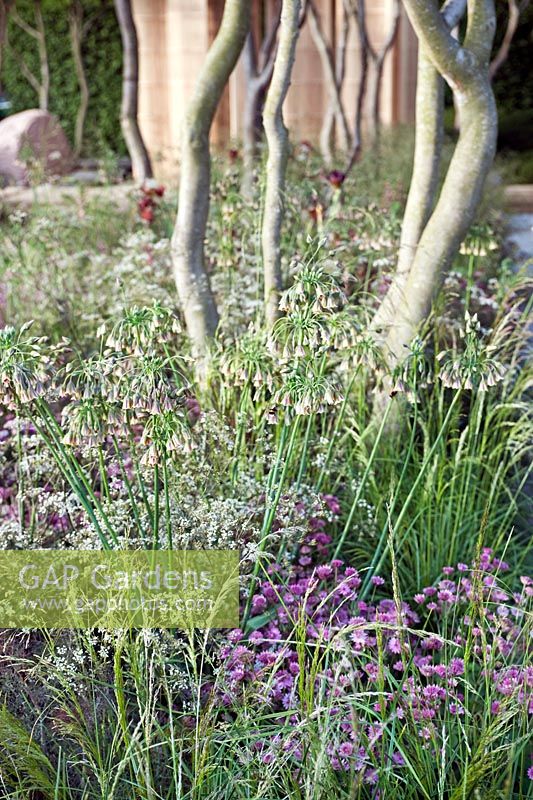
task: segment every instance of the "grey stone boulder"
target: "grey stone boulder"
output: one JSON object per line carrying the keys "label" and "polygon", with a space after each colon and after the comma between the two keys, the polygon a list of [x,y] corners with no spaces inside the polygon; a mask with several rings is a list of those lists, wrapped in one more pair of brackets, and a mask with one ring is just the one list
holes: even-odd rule
{"label": "grey stone boulder", "polygon": [[29,178],[27,162],[36,161],[46,177],[68,174],[74,164],[71,149],[66,137],[56,117],[45,111],[37,109],[31,109],[8,117],[0,122],[0,180],[4,183],[27,183]]}

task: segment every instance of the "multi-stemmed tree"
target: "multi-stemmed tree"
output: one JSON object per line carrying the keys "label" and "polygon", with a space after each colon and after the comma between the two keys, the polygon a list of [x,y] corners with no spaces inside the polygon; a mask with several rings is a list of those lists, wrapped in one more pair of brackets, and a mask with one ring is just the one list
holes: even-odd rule
{"label": "multi-stemmed tree", "polygon": [[[420,44],[416,114],[416,141],[413,174],[403,226],[399,259],[392,285],[374,319],[373,330],[382,338],[391,366],[401,359],[407,345],[429,313],[433,299],[475,215],[483,186],[495,152],[497,121],[489,67],[495,24],[494,0],[448,0],[442,10],[431,0],[402,0]],[[208,54],[185,122],[179,208],[173,243],[173,253],[176,282],[194,351],[203,354],[217,327],[218,315],[203,261],[203,245],[209,200],[209,131],[219,97],[243,47],[247,35],[249,4],[243,0],[227,0],[221,28]],[[277,314],[276,300],[281,282],[279,267],[280,228],[283,220],[282,202],[287,156],[287,135],[281,111],[289,84],[300,17],[300,0],[283,0],[276,58],[264,113],[268,150],[262,236],[265,283],[265,316],[271,325]],[[449,85],[461,110],[461,132],[439,195],[443,115],[443,81]],[[451,35],[467,7],[467,24],[463,42]],[[308,6],[317,43],[320,38],[320,24],[313,2]],[[321,59],[332,73],[331,52]],[[339,112],[333,103],[332,114],[336,120]],[[389,46],[394,30],[384,44]],[[331,75],[338,85],[340,75]]]}
{"label": "multi-stemmed tree", "polygon": [[[493,0],[469,0],[467,4],[467,27],[463,43],[457,40],[450,31],[464,13],[464,0],[450,0],[441,13],[434,3],[423,0],[404,0],[405,7],[419,40],[421,52],[418,77],[414,168],[401,237],[399,262],[393,281],[374,321],[374,327],[384,330],[387,353],[393,364],[401,358],[405,345],[412,339],[418,327],[428,316],[433,298],[475,216],[484,183],[495,154],[497,134],[497,112],[489,72],[490,55],[495,31],[495,12]],[[459,138],[440,193],[437,199],[442,133],[443,100],[442,79],[450,86],[461,113],[461,125]]]}

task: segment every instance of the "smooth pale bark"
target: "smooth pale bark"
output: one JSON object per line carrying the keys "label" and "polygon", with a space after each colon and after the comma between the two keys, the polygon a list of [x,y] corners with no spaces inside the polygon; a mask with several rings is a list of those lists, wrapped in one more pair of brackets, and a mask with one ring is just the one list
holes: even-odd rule
{"label": "smooth pale bark", "polygon": [[[343,106],[336,74],[333,53],[326,39],[316,7],[313,0],[309,0],[308,7],[309,24],[312,37],[320,57],[325,81],[336,125],[338,140],[340,148],[344,153],[349,149],[351,137]],[[320,146],[322,155],[326,164],[331,165],[332,160],[331,139],[328,126],[323,125],[320,138]]]}
{"label": "smooth pale bark", "polygon": [[421,45],[418,56],[416,104],[416,127],[413,169],[409,191],[403,219],[397,265],[393,281],[373,320],[373,329],[388,328],[394,321],[397,307],[404,296],[409,273],[421,235],[433,209],[438,187],[443,135],[444,82]]}
{"label": "smooth pale bark", "polygon": [[89,100],[89,90],[83,62],[82,51],[83,25],[83,7],[80,0],[75,0],[69,11],[69,26],[72,50],[76,74],[80,91],[80,100],[78,110],[76,117],[74,139],[74,155],[77,159],[81,152],[83,141],[83,135]]}
{"label": "smooth pale bark", "polygon": [[[443,135],[444,81],[421,43],[419,47],[417,78],[415,140],[413,171],[402,226],[397,267],[392,283],[373,320],[372,329],[386,331],[394,321],[398,304],[404,299],[405,287],[420,238],[434,206],[438,186]],[[454,36],[458,24],[466,9],[466,0],[448,0],[442,10],[442,17]]]}
{"label": "smooth pale bark", "polygon": [[263,41],[258,57],[252,31],[248,33],[243,53],[243,60],[245,76],[245,92],[243,116],[243,173],[241,185],[241,193],[245,199],[250,200],[253,195],[254,172],[257,156],[257,147],[260,130],[260,121],[262,114],[262,107],[266,89],[271,79],[276,55],[277,32],[279,27],[280,18],[278,13],[275,18],[268,34]]}
{"label": "smooth pale bark", "polygon": [[152,177],[152,169],[150,159],[138,123],[138,81],[139,71],[137,34],[133,17],[131,5],[131,0],[114,0],[115,10],[120,29],[123,47],[123,64],[122,83],[121,124],[122,133],[132,162],[132,170],[134,179],[140,183],[147,179]]}
{"label": "smooth pale bark", "polygon": [[[342,88],[344,83],[346,68],[346,61],[347,47],[350,28],[350,17],[347,5],[347,0],[343,4],[343,19],[339,39],[337,44],[335,62],[335,75],[338,95],[342,103]],[[324,119],[320,135],[320,141],[329,142],[331,141],[333,134],[335,119],[335,110],[336,100],[330,98]],[[342,146],[338,136],[336,146]]]}
{"label": "smooth pale bark", "polygon": [[392,366],[401,359],[418,326],[428,317],[433,299],[459,247],[475,217],[484,183],[495,154],[497,131],[497,113],[489,75],[489,59],[495,26],[494,3],[490,0],[471,0],[468,4],[468,23],[463,46],[452,37],[444,19],[436,7],[424,0],[403,0],[424,52],[452,88],[461,111],[461,132],[437,204],[421,234],[403,290],[398,298],[386,343]]}
{"label": "smooth pale bark", "polygon": [[28,67],[22,56],[15,52],[15,56],[19,64],[22,73],[37,93],[39,102],[39,109],[48,111],[49,97],[50,79],[44,22],[43,20],[40,0],[35,0],[34,7],[35,27],[32,26],[23,19],[14,8],[10,11],[13,22],[37,42],[39,60],[40,78],[39,80]]}
{"label": "smooth pale bark", "polygon": [[209,339],[214,336],[218,323],[218,313],[204,265],[204,241],[209,208],[210,168],[209,134],[217,106],[225,86],[242,50],[249,27],[251,3],[247,0],[226,0],[220,29],[207,54],[185,117],[181,146],[181,164],[178,214],[172,240],[172,257],[175,282],[194,354],[201,360],[206,353]]}
{"label": "smooth pale bark", "polygon": [[353,3],[352,0],[345,0],[355,20],[359,40],[360,74],[356,100],[354,126],[354,134],[352,142],[352,149],[348,163],[344,174],[347,176],[359,158],[362,148],[362,121],[368,81],[368,42],[366,30],[365,6],[364,1]]}
{"label": "smooth pale bark", "polygon": [[283,213],[283,199],[289,148],[288,131],[284,123],[282,109],[289,87],[299,28],[301,0],[283,0],[278,47],[273,73],[265,104],[263,119],[268,149],[262,231],[262,250],[264,275],[265,313],[267,325],[271,328],[279,314],[279,295],[282,287],[280,242]]}
{"label": "smooth pale bark", "polygon": [[392,19],[390,30],[382,46],[379,50],[368,48],[373,62],[373,69],[370,94],[370,131],[371,139],[374,143],[379,139],[381,124],[380,106],[381,102],[381,93],[384,67],[386,58],[394,44],[398,33],[400,20],[400,0],[394,0]]}

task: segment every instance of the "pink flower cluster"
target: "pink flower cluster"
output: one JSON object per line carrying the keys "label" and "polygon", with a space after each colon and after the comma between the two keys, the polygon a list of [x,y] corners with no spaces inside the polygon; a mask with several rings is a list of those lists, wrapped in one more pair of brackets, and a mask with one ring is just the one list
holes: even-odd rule
{"label": "pink flower cluster", "polygon": [[[437,753],[444,723],[453,728],[453,720],[483,713],[487,707],[494,716],[510,709],[533,713],[533,669],[526,662],[526,607],[533,593],[533,580],[523,577],[521,591],[513,593],[500,587],[500,576],[509,568],[485,548],[475,564],[443,568],[441,579],[415,596],[413,606],[397,598],[372,596],[367,602],[357,595],[362,581],[358,571],[338,559],[328,560],[331,541],[324,519],[313,517],[310,522],[310,531],[291,565],[273,564],[251,598],[251,617],[244,628],[231,631],[221,649],[222,677],[217,681],[216,700],[227,713],[245,703],[272,710],[290,726],[290,733],[261,736],[255,746],[266,765],[278,757],[290,758],[297,765],[305,757],[309,696],[314,696],[314,713],[327,719],[328,741],[325,749],[333,769],[357,772],[362,783],[376,783],[379,769],[398,770],[405,764],[401,751],[389,747],[390,731],[405,728],[415,731],[422,746]],[[371,581],[374,593],[388,589],[384,579],[376,575]],[[476,686],[477,695],[465,698],[467,684]]]}

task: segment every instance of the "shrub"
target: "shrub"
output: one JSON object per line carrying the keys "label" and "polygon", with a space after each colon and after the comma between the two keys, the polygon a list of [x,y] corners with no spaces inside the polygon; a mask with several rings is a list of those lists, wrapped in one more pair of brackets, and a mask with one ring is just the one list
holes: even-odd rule
{"label": "shrub", "polygon": [[[122,46],[118,26],[112,5],[101,0],[84,0],[85,21],[90,21],[82,49],[90,96],[84,136],[84,155],[103,155],[108,149],[121,156],[126,152],[120,129],[119,118],[122,87]],[[66,6],[54,0],[42,3],[51,80],[49,110],[58,116],[68,138],[72,143],[79,98],[79,92],[71,50]],[[6,49],[0,81],[13,104],[12,113],[38,107],[36,93],[22,74],[19,63],[13,52],[21,54],[32,72],[39,77],[39,62],[35,42],[11,21],[8,29],[10,48]],[[17,12],[33,25],[31,0],[17,2]]]}

